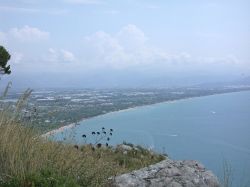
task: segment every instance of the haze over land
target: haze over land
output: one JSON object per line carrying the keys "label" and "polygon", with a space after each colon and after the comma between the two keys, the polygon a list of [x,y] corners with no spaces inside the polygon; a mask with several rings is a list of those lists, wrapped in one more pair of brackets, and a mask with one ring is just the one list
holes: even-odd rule
{"label": "haze over land", "polygon": [[250,15],[249,10],[250,4],[249,0],[227,0],[217,1],[213,0],[205,1],[192,0],[188,1],[147,1],[83,0],[68,0],[44,1],[16,0],[10,1],[2,0],[0,4],[0,44],[5,46],[12,56],[11,61],[12,75],[2,78],[2,84],[12,79],[13,87],[23,88],[68,87],[161,87],[190,85],[208,82],[223,82],[244,78],[250,75],[250,25],[249,21]]}

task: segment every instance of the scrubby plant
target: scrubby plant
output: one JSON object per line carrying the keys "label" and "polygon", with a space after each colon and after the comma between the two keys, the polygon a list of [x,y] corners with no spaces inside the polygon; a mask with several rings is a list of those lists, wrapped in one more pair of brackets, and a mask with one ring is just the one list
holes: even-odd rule
{"label": "scrubby plant", "polygon": [[[32,91],[28,89],[15,105],[2,105],[0,112],[0,186],[9,187],[15,187],[52,186],[102,186],[108,183],[108,178],[119,174],[143,167],[147,165],[152,164],[164,159],[161,155],[145,152],[140,154],[133,151],[126,154],[122,151],[109,146],[101,146],[93,151],[93,146],[87,144],[74,146],[68,143],[55,142],[42,137],[35,132],[35,127],[31,128],[27,128],[28,125],[22,125],[28,121],[22,120],[22,112],[23,108],[26,104],[28,98]],[[95,147],[99,144],[103,144],[108,142],[112,135],[114,129],[105,130],[104,127],[101,131],[97,131],[94,136],[96,136]],[[144,158],[142,159],[142,154]]]}
{"label": "scrubby plant", "polygon": [[[88,144],[93,147],[91,148],[94,150],[96,149],[94,148],[99,148],[105,146],[105,147],[109,147],[109,143],[113,134],[114,130],[112,129],[105,129],[105,127],[102,127],[100,131],[92,131],[91,134],[92,135],[82,134],[83,144]],[[92,138],[92,142],[87,142],[89,141],[87,140],[91,141]]]}
{"label": "scrubby plant", "polygon": [[11,65],[7,65],[8,61],[10,60],[11,56],[7,50],[2,46],[0,46],[0,73],[3,74],[9,74],[11,73],[10,66]]}
{"label": "scrubby plant", "polygon": [[[36,126],[31,127],[29,124],[31,119],[25,120],[25,107],[32,90],[28,89],[20,98],[15,105],[9,104],[2,101],[8,93],[11,83],[9,83],[0,98],[0,187],[57,187],[62,186],[66,187],[85,186],[103,186],[109,183],[108,178],[146,165],[154,163],[162,159],[162,157],[157,155],[153,158],[149,157],[143,160],[132,154],[127,154],[127,161],[122,163],[120,161],[125,159],[123,152],[112,148],[108,144],[114,129],[105,130],[103,127],[101,131],[92,132],[92,136],[96,138],[93,145],[88,144],[71,146],[71,144],[56,142],[52,141],[41,136],[35,132]],[[3,46],[0,46],[0,74],[11,74],[10,65],[7,64],[11,56]],[[102,146],[104,141],[106,146]],[[100,149],[92,149],[97,147]],[[36,115],[36,108],[34,110]],[[85,134],[83,138],[87,137]]]}

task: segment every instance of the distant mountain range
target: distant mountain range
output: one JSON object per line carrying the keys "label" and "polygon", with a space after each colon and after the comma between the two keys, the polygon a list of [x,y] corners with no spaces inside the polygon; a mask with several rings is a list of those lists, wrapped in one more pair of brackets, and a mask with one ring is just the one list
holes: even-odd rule
{"label": "distant mountain range", "polygon": [[216,88],[221,87],[236,86],[250,86],[250,76],[248,76],[246,77],[232,81],[224,82],[212,82],[199,84],[197,85],[198,87],[207,88]]}
{"label": "distant mountain range", "polygon": [[203,88],[219,88],[229,86],[235,86],[250,85],[250,75],[245,73],[245,76],[239,74],[235,75],[212,74],[192,73],[187,74],[173,73],[166,74],[163,72],[158,73],[157,75],[149,71],[145,73],[144,72],[130,71],[125,71],[117,70],[110,73],[96,72],[95,74],[91,73],[89,74],[86,72],[81,74],[77,74],[73,76],[63,75],[59,72],[51,73],[39,73],[19,74],[21,73],[12,74],[9,76],[5,76],[1,77],[0,86],[0,90],[3,90],[7,84],[8,81],[12,81],[12,89],[24,90],[27,88],[37,89],[52,88],[66,88],[70,89],[77,88],[100,88],[98,89],[107,88],[174,88],[191,87],[195,86]]}

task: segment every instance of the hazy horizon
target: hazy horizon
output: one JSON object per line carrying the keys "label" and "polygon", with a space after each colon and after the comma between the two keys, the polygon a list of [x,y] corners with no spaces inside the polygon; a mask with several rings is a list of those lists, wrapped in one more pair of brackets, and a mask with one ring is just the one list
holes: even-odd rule
{"label": "hazy horizon", "polygon": [[4,85],[8,81],[13,81],[13,87],[22,88],[72,87],[87,88],[99,88],[156,87],[166,87],[190,85],[213,82],[228,82],[250,76],[250,14],[249,10],[250,2],[245,0],[214,1],[216,0],[204,1],[193,0],[187,1],[167,1],[159,0],[155,1],[129,0],[120,1],[108,0],[65,0],[47,1],[15,0],[11,1],[4,0],[0,1],[0,45],[5,46],[12,56],[10,63],[12,71],[11,76],[2,76],[1,84]]}

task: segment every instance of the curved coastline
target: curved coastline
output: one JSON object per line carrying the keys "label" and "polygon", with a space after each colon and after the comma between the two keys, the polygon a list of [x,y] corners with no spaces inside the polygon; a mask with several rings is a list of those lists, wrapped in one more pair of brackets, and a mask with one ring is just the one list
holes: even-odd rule
{"label": "curved coastline", "polygon": [[[108,112],[104,114],[102,114],[95,116],[87,118],[83,118],[78,121],[81,121],[86,120],[94,118],[99,117],[106,115],[109,115],[113,113],[124,112],[132,110],[143,107],[150,107],[161,104],[167,104],[181,101],[186,100],[194,99],[202,97],[208,97],[212,96],[217,95],[229,94],[239,92],[250,91],[248,90],[240,90],[242,91],[226,92],[222,93],[218,93],[207,95],[203,95],[191,97],[182,98],[173,100],[166,101],[155,103],[142,105],[119,110]],[[48,137],[56,134],[62,132],[67,129],[71,129],[75,127],[76,125],[76,123],[72,123],[65,125],[56,129],[54,129],[45,133],[40,136],[46,138]]]}

